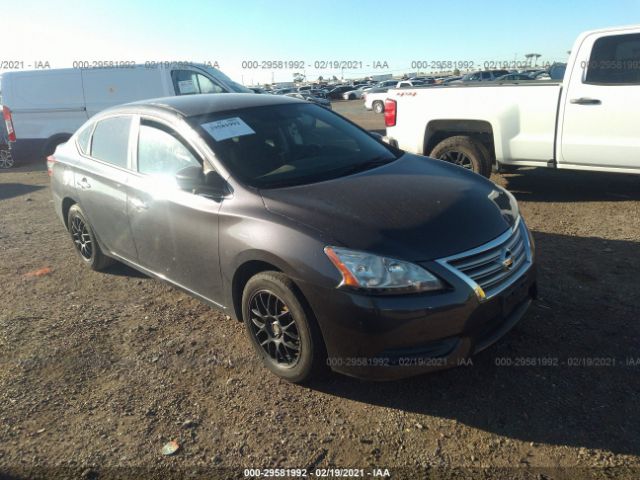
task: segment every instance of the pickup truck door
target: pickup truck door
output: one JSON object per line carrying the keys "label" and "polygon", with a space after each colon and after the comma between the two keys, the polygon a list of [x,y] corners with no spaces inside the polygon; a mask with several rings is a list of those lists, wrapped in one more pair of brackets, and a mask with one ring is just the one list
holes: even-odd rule
{"label": "pickup truck door", "polygon": [[606,33],[594,33],[584,38],[577,55],[568,82],[565,76],[564,112],[561,120],[560,143],[559,166],[581,166],[587,168],[601,168],[640,169],[640,29],[628,29]]}

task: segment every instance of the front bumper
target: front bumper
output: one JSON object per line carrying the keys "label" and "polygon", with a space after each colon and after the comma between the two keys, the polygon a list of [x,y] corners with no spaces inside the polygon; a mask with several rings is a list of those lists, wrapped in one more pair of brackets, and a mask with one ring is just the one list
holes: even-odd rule
{"label": "front bumper", "polygon": [[339,289],[319,289],[307,284],[301,286],[318,320],[327,349],[328,364],[333,370],[354,377],[379,380],[392,380],[462,365],[472,355],[490,346],[502,337],[521,319],[537,294],[537,276],[535,263],[533,257],[530,266],[506,288],[489,299],[481,301],[474,290],[462,279],[443,266],[435,263],[429,267],[431,271],[447,281],[452,288],[443,292],[396,296],[370,296]]}

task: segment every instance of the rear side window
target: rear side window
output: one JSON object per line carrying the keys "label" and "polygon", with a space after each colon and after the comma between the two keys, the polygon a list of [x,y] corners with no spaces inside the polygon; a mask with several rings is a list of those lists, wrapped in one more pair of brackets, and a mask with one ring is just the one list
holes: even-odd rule
{"label": "rear side window", "polygon": [[167,177],[172,177],[180,170],[189,166],[201,166],[195,155],[180,138],[177,134],[167,127],[157,123],[143,120],[140,125],[138,145],[138,172],[146,174]]}
{"label": "rear side window", "polygon": [[640,84],[640,34],[626,34],[599,38],[594,43],[588,65],[584,66],[587,70],[585,83],[592,84],[604,84],[619,85]]}
{"label": "rear side window", "polygon": [[77,140],[78,145],[80,149],[83,154],[89,154],[90,143],[91,139],[91,135],[93,127],[93,123],[87,125],[78,133]]}
{"label": "rear side window", "polygon": [[191,70],[174,70],[172,73],[172,78],[174,85],[176,95],[184,95],[204,93],[224,93],[227,91],[216,82],[206,76]]}
{"label": "rear side window", "polygon": [[105,119],[97,122],[92,138],[91,145],[91,156],[97,159],[123,168],[127,168],[128,158],[128,145],[131,123],[132,120],[130,116],[118,116]]}

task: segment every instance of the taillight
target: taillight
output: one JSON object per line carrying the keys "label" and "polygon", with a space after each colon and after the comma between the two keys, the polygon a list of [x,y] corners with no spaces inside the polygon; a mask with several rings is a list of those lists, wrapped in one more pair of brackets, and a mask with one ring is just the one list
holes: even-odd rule
{"label": "taillight", "polygon": [[54,165],[57,161],[53,155],[51,155],[47,157],[47,171],[49,176],[52,176],[53,174],[53,167]]}
{"label": "taillight", "polygon": [[397,107],[397,101],[390,99],[386,99],[385,102],[384,111],[385,125],[388,127],[396,125]]}
{"label": "taillight", "polygon": [[16,137],[15,132],[13,126],[11,110],[7,106],[3,106],[2,109],[3,114],[3,118],[5,122],[8,135],[8,140],[11,142],[16,142]]}

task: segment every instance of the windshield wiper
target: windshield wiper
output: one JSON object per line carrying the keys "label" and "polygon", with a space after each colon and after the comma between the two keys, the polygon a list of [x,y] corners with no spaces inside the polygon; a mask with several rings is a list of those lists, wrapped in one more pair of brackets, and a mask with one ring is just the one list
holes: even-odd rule
{"label": "windshield wiper", "polygon": [[346,169],[340,172],[346,175],[352,174],[371,169],[376,167],[381,166],[396,160],[396,157],[379,156],[365,162],[350,166]]}

